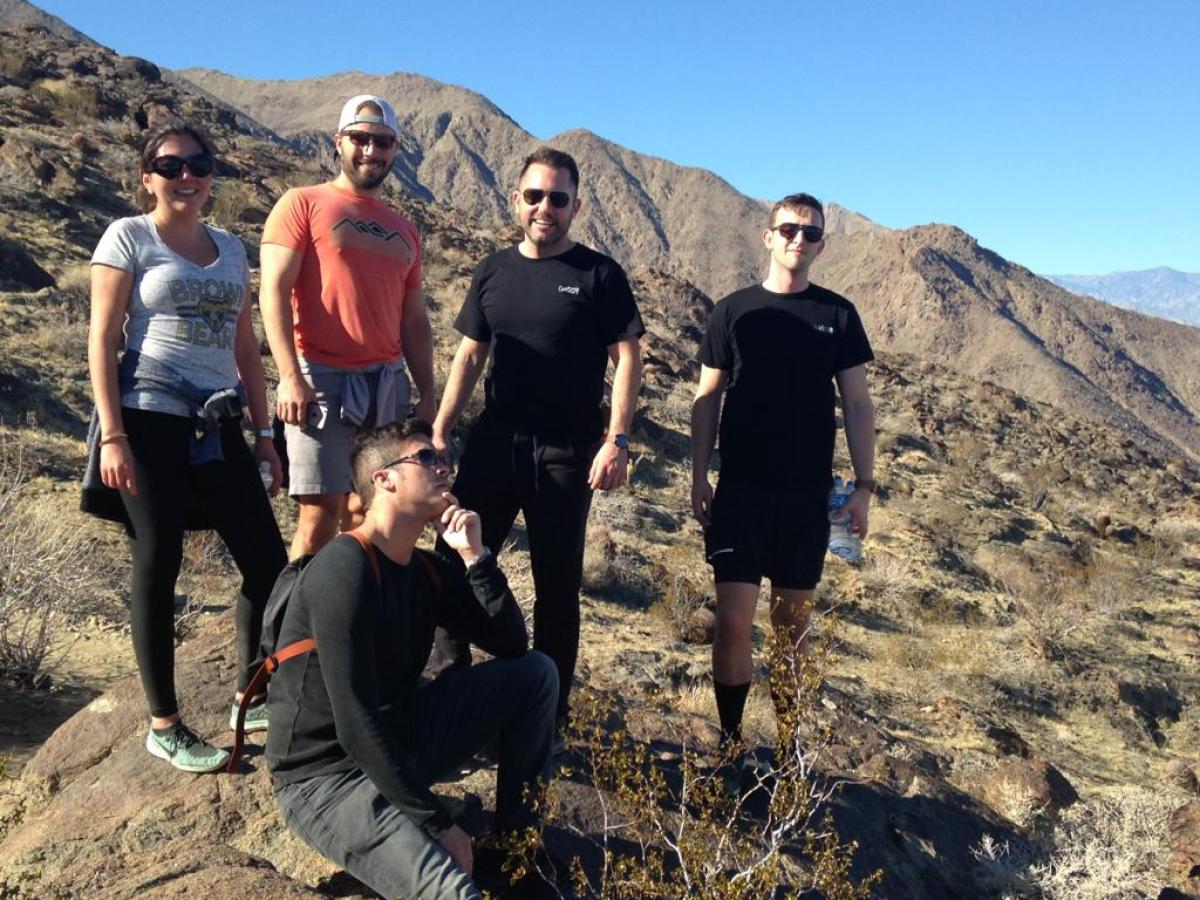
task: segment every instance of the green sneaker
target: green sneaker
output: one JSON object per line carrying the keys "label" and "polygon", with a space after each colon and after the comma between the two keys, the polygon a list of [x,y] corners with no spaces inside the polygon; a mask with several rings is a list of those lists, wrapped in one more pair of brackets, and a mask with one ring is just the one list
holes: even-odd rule
{"label": "green sneaker", "polygon": [[227,751],[207,743],[181,722],[177,722],[164,734],[159,734],[150,728],[145,742],[146,748],[152,755],[168,761],[176,768],[186,772],[199,773],[213,772],[224,767],[230,755]]}
{"label": "green sneaker", "polygon": [[[268,710],[266,701],[264,696],[262,699],[252,703],[247,708],[244,723],[244,729],[245,733],[264,731],[268,730]],[[239,704],[235,702],[232,706],[229,724],[231,730],[236,730]]]}

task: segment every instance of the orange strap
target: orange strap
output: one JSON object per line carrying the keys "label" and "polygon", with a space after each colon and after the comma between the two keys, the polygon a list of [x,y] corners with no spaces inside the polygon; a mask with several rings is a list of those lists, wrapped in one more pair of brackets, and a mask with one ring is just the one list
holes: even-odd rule
{"label": "orange strap", "polygon": [[[258,669],[247,687],[239,704],[235,732],[235,742],[225,771],[231,774],[236,771],[244,751],[244,720],[253,698],[258,696],[270,676],[283,662],[316,649],[317,645],[315,639],[310,637],[293,642],[265,659]],[[382,587],[382,574],[376,550],[372,541],[358,530],[344,532],[359,543],[370,562],[378,583]],[[436,590],[440,593],[443,586],[443,580],[440,573],[424,551],[414,548],[416,554],[423,564]]]}

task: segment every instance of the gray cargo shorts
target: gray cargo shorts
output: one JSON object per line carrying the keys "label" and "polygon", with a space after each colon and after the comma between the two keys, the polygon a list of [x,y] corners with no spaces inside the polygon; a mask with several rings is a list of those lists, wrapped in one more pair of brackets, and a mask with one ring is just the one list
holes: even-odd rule
{"label": "gray cargo shorts", "polygon": [[[376,371],[378,366],[362,369],[344,369],[301,360],[301,371],[316,393],[316,401],[310,408],[308,422],[303,428],[288,424],[285,428],[289,473],[289,495],[294,496],[348,493],[353,490],[350,458],[360,431],[370,430],[375,418],[373,404],[369,416],[361,427],[342,418],[342,396],[344,377],[347,373]],[[396,421],[403,421],[408,416],[411,396],[411,386],[402,360],[393,365],[395,380]]]}

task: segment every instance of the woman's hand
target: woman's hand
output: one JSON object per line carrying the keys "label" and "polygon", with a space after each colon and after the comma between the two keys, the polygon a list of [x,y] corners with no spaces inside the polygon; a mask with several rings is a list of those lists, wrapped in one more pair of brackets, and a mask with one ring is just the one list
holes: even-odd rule
{"label": "woman's hand", "polygon": [[103,444],[100,449],[100,472],[102,483],[107,487],[126,492],[133,496],[137,495],[133,455],[127,438],[122,436]]}

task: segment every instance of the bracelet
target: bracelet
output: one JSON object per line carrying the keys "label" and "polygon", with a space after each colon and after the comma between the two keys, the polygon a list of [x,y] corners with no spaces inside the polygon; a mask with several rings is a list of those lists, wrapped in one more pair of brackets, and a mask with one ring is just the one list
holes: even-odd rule
{"label": "bracelet", "polygon": [[106,445],[122,439],[128,439],[128,435],[125,433],[119,432],[100,438],[98,445],[102,447]]}
{"label": "bracelet", "polygon": [[255,433],[256,438],[271,440],[274,440],[274,428],[262,428],[256,430]]}
{"label": "bracelet", "polygon": [[878,484],[876,480],[872,479],[855,480],[855,490],[866,490],[868,493],[875,494],[878,488]]}

